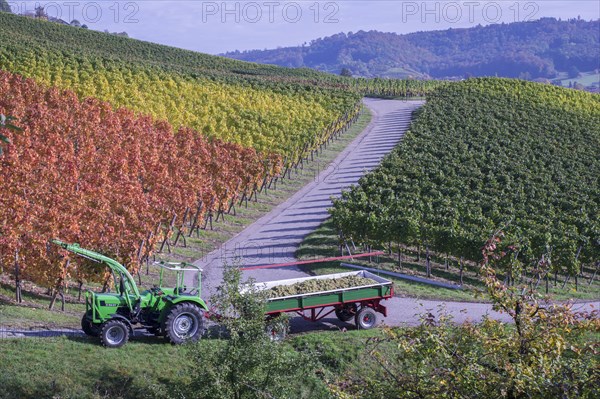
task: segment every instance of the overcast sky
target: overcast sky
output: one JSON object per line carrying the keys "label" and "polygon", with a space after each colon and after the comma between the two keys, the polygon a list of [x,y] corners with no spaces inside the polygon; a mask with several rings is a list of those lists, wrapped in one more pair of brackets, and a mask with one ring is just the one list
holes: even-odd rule
{"label": "overcast sky", "polygon": [[336,1],[279,1],[275,0],[237,1],[144,0],[132,1],[99,0],[93,1],[62,0],[52,1],[39,1],[7,0],[15,12],[32,11],[37,3],[45,6],[48,13],[68,21],[76,19],[96,30],[125,31],[133,38],[214,54],[237,50],[260,49],[299,45],[317,38],[343,32],[366,30],[405,33],[417,31],[467,27],[482,24],[531,20],[543,17],[596,19],[600,18],[600,2],[595,0],[573,1],[545,0],[541,1],[379,1],[340,0]]}

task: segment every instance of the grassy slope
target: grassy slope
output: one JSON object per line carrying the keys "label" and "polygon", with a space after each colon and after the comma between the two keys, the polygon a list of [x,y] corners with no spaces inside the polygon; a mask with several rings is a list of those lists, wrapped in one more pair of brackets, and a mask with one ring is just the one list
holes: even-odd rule
{"label": "grassy slope", "polygon": [[[186,346],[173,346],[164,344],[162,340],[154,337],[138,338],[118,350],[106,349],[97,344],[94,339],[66,337],[45,339],[8,339],[0,342],[0,395],[2,399],[50,398],[141,398],[164,397],[166,392],[173,394],[174,388],[190,382],[189,371],[193,365],[188,355]],[[376,357],[369,354],[373,339],[384,338],[384,334],[380,329],[359,331],[310,333],[292,337],[280,344],[282,351],[308,351],[322,363],[317,372],[328,383],[334,384],[344,381],[362,381],[380,377],[385,372],[378,363]],[[379,352],[391,357],[398,353],[397,343],[391,342],[378,343]],[[215,339],[203,339],[197,344],[201,347],[220,345],[222,341]],[[590,342],[598,339],[591,331],[577,339]]]}
{"label": "grassy slope", "polygon": [[[0,396],[5,399],[20,398],[104,398],[132,398],[149,397],[158,384],[165,383],[179,385],[189,382],[188,371],[192,365],[187,355],[186,347],[166,345],[158,338],[139,338],[116,350],[104,349],[92,339],[67,337],[43,339],[10,339],[0,342]],[[297,336],[283,343],[282,350],[290,351],[294,348],[316,351],[329,376],[351,371],[363,376],[368,370],[363,362],[357,362],[368,339],[382,334],[379,330],[343,332],[315,333]],[[198,345],[219,345],[219,339],[204,339]]]}
{"label": "grassy slope", "polygon": [[[108,350],[85,338],[54,338],[50,339],[25,339],[7,340],[0,344],[0,354],[2,359],[0,377],[0,398],[100,398],[104,397],[119,398],[126,397],[133,398],[142,397],[151,389],[150,385],[159,381],[169,381],[176,384],[185,379],[183,371],[191,365],[184,355],[185,349],[164,344],[155,339],[139,342],[132,342],[120,350]],[[165,362],[166,359],[178,360]]]}

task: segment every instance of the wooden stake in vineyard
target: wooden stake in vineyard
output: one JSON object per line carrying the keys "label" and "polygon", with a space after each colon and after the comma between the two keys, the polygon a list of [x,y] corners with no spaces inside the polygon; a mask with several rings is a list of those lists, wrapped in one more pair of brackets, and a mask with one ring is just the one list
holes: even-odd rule
{"label": "wooden stake in vineyard", "polygon": [[[426,249],[426,273],[428,278],[432,277],[431,276],[431,261],[430,263],[431,258],[429,250],[429,246],[427,246]],[[461,283],[462,285],[462,280]]]}
{"label": "wooden stake in vineyard", "polygon": [[137,273],[140,286],[142,283],[141,277],[140,273],[143,255],[143,251],[145,243],[145,239],[144,238],[141,242],[137,252],[136,258],[137,264]]}
{"label": "wooden stake in vineyard", "polygon": [[184,230],[190,209],[188,206],[185,210],[182,222],[180,227],[177,232],[176,238],[174,239],[173,246],[176,246],[178,242],[180,237],[183,238],[183,246],[186,247],[187,245],[186,239],[184,234]]}
{"label": "wooden stake in vineyard", "polygon": [[15,298],[17,303],[22,303],[22,299],[20,273],[19,257],[18,250],[15,250],[14,267],[15,265]]}
{"label": "wooden stake in vineyard", "polygon": [[205,221],[203,229],[206,230],[207,227],[210,222],[210,229],[213,230],[213,209],[216,199],[214,196],[211,201],[210,206],[207,208],[205,216]]}
{"label": "wooden stake in vineyard", "polygon": [[[223,198],[219,203],[217,211],[217,215],[215,219],[216,223],[217,221],[218,223],[220,216],[222,220],[225,221],[224,216],[225,211],[224,207]],[[229,188],[227,188],[225,194],[224,199],[228,198],[229,192]]]}
{"label": "wooden stake in vineyard", "polygon": [[169,252],[170,253],[171,253],[171,249],[169,241],[170,241],[170,237],[172,234],[174,230],[174,226],[176,219],[177,215],[175,214],[174,214],[164,234],[165,234],[162,243],[158,252],[161,253],[163,250],[165,245],[166,245]]}
{"label": "wooden stake in vineyard", "polygon": [[196,231],[198,236],[199,236],[199,227],[198,220],[202,212],[203,203],[201,199],[198,201],[198,205],[196,209],[196,212],[190,224],[190,230],[188,236],[189,237],[191,237],[194,231]]}
{"label": "wooden stake in vineyard", "polygon": [[64,263],[64,267],[62,269],[62,273],[61,277],[57,286],[53,291],[53,295],[49,305],[49,309],[52,310],[54,307],[57,298],[60,294],[61,300],[61,311],[65,311],[65,290],[67,282],[67,271],[70,264],[70,259],[67,258]]}

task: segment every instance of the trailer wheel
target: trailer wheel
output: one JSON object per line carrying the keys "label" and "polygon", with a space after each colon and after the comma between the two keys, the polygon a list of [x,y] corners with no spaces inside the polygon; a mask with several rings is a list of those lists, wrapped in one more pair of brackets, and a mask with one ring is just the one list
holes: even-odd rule
{"label": "trailer wheel", "polygon": [[355,319],[355,323],[358,329],[370,329],[374,327],[377,322],[377,314],[372,308],[368,307],[363,307],[356,315]]}
{"label": "trailer wheel", "polygon": [[185,342],[196,342],[201,337],[203,330],[203,314],[199,307],[191,303],[181,303],[172,307],[164,322],[162,330],[169,341],[174,344],[181,344]]}
{"label": "trailer wheel", "polygon": [[94,337],[98,337],[100,335],[101,331],[101,326],[95,324],[88,318],[88,314],[86,312],[82,318],[81,322],[81,326],[83,331],[86,335]]}
{"label": "trailer wheel", "polygon": [[335,310],[335,314],[338,319],[343,322],[347,322],[351,320],[351,319],[355,317],[357,309],[357,307],[355,303],[350,303],[352,304],[346,304],[339,308]]}
{"label": "trailer wheel", "polygon": [[289,331],[289,318],[280,316],[267,320],[267,324],[265,330],[268,337],[273,341],[282,341],[286,338]]}
{"label": "trailer wheel", "polygon": [[106,347],[111,348],[117,348],[122,346],[128,341],[129,337],[129,330],[128,326],[124,323],[118,320],[112,320],[105,322],[102,326],[100,336],[102,344]]}

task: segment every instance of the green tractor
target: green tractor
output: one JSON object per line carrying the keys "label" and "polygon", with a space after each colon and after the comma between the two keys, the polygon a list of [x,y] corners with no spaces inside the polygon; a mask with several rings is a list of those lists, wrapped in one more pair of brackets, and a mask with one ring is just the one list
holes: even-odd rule
{"label": "green tractor", "polygon": [[[104,346],[114,348],[123,346],[133,334],[135,328],[143,328],[156,335],[163,335],[173,344],[197,341],[203,333],[203,316],[208,310],[206,303],[201,299],[201,268],[187,263],[160,263],[161,268],[159,285],[140,293],[134,279],[124,266],[112,259],[96,252],[82,248],[77,244],[68,244],[54,239],[53,243],[68,251],[93,261],[107,265],[113,273],[116,293],[96,293],[88,290],[85,295],[86,301],[86,311],[82,319],[82,329],[89,336],[99,337]],[[174,287],[163,287],[163,272],[172,272],[176,274],[176,282]],[[184,272],[197,273],[197,286],[187,288],[184,284]]]}

